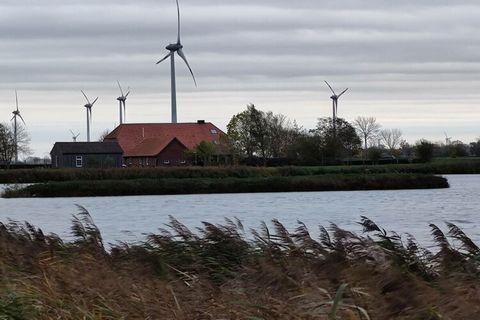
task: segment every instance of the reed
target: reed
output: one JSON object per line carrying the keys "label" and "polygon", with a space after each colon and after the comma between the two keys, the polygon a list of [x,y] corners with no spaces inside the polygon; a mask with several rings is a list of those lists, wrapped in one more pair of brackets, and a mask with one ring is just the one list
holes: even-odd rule
{"label": "reed", "polygon": [[435,225],[430,226],[436,248],[433,252],[423,248],[410,236],[403,237],[393,232],[388,232],[365,216],[359,222],[363,229],[361,235],[332,224],[327,227],[320,226],[320,237],[313,237],[305,224],[301,222],[291,231],[278,220],[263,224],[256,230],[246,231],[239,219],[226,219],[224,224],[205,223],[194,232],[173,217],[165,228],[138,243],[115,243],[105,249],[100,232],[85,209],[80,207],[80,213],[73,218],[71,231],[73,240],[66,242],[27,223],[11,222],[0,225],[0,319],[288,319],[477,319],[480,296],[478,246],[456,225],[448,222],[445,229]]}

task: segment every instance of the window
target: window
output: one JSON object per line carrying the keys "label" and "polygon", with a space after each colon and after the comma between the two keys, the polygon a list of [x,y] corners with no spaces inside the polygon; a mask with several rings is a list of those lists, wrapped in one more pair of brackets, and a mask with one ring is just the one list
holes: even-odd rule
{"label": "window", "polygon": [[76,161],[75,163],[77,168],[79,168],[83,167],[83,156],[76,156]]}
{"label": "window", "polygon": [[213,129],[210,129],[211,134],[217,134],[217,130],[212,128]]}

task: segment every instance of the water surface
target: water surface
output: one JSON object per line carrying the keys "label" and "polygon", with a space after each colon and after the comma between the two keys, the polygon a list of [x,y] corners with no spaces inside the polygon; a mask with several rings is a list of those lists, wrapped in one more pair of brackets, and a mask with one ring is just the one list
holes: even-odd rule
{"label": "water surface", "polygon": [[326,226],[331,222],[350,230],[361,230],[356,223],[362,214],[367,216],[388,230],[394,230],[400,233],[410,233],[423,243],[430,243],[429,223],[435,223],[442,227],[447,220],[457,224],[478,243],[480,243],[480,233],[478,221],[480,210],[480,175],[449,175],[450,189],[376,191],[272,193],[240,194],[184,195],[69,198],[0,199],[0,221],[5,222],[9,219],[20,221],[28,221],[46,232],[56,233],[68,239],[72,214],[78,212],[76,204],[83,206],[88,210],[101,230],[106,242],[140,240],[147,233],[155,232],[168,222],[168,216],[172,215],[191,228],[200,227],[202,221],[215,222],[223,222],[225,217],[238,217],[244,224],[246,228],[258,227],[261,221],[269,221],[275,217],[291,229],[295,228],[297,220],[303,221],[315,234],[319,223]]}

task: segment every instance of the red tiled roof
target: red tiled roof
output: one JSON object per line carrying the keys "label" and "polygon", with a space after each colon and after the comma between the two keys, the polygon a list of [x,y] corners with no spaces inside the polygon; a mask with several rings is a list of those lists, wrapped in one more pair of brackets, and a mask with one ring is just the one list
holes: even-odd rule
{"label": "red tiled roof", "polygon": [[125,157],[144,156],[155,156],[159,154],[170,142],[176,138],[170,140],[157,137],[153,137],[151,138],[147,138],[140,142],[136,147],[131,150],[127,151],[124,155]]}
{"label": "red tiled roof", "polygon": [[218,141],[224,133],[210,122],[204,123],[154,123],[124,124],[120,125],[111,132],[105,139],[105,141],[117,141],[123,150],[126,157],[137,156],[156,156],[175,138],[188,149],[194,149],[201,141]]}

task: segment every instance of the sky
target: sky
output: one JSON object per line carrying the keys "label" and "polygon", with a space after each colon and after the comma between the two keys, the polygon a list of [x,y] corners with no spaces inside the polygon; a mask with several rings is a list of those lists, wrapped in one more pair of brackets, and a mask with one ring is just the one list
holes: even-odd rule
{"label": "sky", "polygon": [[[325,79],[337,90],[350,89],[339,100],[339,116],[351,121],[360,116],[375,117],[384,128],[400,128],[406,140],[412,143],[422,138],[437,141],[445,141],[445,133],[454,140],[470,142],[479,137],[480,104],[480,5],[479,1],[411,0],[398,1],[384,0],[241,0],[180,0],[184,51],[197,79],[196,88],[185,64],[177,58],[177,94],[179,122],[190,122],[202,119],[212,122],[224,131],[232,116],[244,110],[250,102],[262,110],[283,114],[306,129],[314,128],[319,117],[332,116],[330,94]],[[93,108],[92,139],[96,139],[107,129],[112,130],[119,122],[116,80],[132,90],[127,101],[127,122],[170,122],[170,67],[168,61],[158,65],[154,64],[168,53],[165,46],[176,41],[176,9],[174,0],[1,0],[0,8],[0,122],[9,123],[15,103],[14,89],[18,90],[21,113],[26,122],[34,155],[41,157],[48,155],[55,141],[71,141],[71,130],[80,133],[78,141],[86,141],[86,116],[81,89],[91,98],[100,97]]]}

